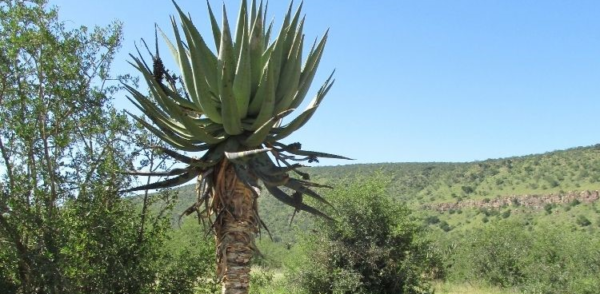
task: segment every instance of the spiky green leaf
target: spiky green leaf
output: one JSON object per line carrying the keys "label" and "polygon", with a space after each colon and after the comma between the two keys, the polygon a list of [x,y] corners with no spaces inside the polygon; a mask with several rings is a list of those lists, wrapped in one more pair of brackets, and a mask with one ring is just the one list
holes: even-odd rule
{"label": "spiky green leaf", "polygon": [[221,38],[219,53],[219,69],[218,76],[221,104],[221,112],[223,120],[223,125],[227,134],[232,135],[237,135],[243,132],[240,116],[238,112],[237,102],[234,95],[233,84],[235,76],[236,61],[234,56],[234,52],[230,30],[225,7],[223,5],[223,20]]}

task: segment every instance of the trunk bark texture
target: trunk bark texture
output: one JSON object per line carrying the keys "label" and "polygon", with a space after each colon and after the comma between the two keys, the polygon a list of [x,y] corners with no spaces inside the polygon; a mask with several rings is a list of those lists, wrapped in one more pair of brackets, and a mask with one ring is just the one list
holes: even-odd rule
{"label": "trunk bark texture", "polygon": [[237,177],[234,166],[224,159],[217,167],[214,189],[213,212],[216,216],[215,223],[217,258],[217,275],[222,281],[222,294],[243,294],[248,293],[250,284],[250,272],[251,260],[256,250],[254,240],[258,230],[257,203],[257,195],[241,181]]}

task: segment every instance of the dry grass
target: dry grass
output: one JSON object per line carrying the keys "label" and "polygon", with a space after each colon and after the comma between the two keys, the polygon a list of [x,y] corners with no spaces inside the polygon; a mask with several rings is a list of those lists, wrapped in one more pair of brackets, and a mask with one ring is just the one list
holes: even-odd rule
{"label": "dry grass", "polygon": [[434,282],[435,293],[438,294],[515,294],[519,292],[513,290],[503,289],[495,287],[486,286],[473,284],[455,284],[444,282]]}

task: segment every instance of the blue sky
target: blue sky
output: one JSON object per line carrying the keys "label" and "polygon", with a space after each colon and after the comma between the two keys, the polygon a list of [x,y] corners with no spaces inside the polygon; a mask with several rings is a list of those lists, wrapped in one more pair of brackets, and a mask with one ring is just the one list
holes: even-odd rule
{"label": "blue sky", "polygon": [[[354,163],[392,162],[470,161],[532,154],[600,143],[599,123],[600,99],[600,1],[491,1],[411,1],[389,0],[366,1],[350,0],[305,0],[303,10],[307,16],[305,30],[308,41],[321,36],[330,27],[330,37],[313,89],[317,89],[331,71],[336,68],[336,83],[311,121],[291,138],[289,142],[301,141],[306,149],[340,154],[357,159]],[[124,46],[114,65],[115,73],[134,73],[127,63],[127,54],[134,51],[133,44],[141,38],[153,41],[154,23],[170,33],[169,16],[176,12],[171,1],[115,0],[92,1],[50,0],[50,4],[60,6],[60,18],[72,25],[105,25],[116,18],[124,23]],[[195,0],[181,0],[177,3],[190,14],[203,33],[210,34],[205,1]],[[289,2],[270,0],[269,15],[278,27]],[[239,0],[209,1],[216,11],[225,2],[231,24],[235,22]],[[131,108],[120,96],[116,104],[122,108]],[[324,164],[346,164],[341,161],[325,161]]]}

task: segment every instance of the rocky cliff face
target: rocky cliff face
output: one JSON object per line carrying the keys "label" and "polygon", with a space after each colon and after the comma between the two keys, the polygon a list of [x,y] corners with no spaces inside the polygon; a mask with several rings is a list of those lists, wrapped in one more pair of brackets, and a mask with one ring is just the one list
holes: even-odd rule
{"label": "rocky cliff face", "polygon": [[476,208],[499,209],[508,206],[518,206],[529,207],[535,209],[543,209],[546,204],[565,204],[570,203],[576,200],[582,203],[591,203],[596,201],[600,198],[600,194],[598,190],[594,191],[569,192],[562,194],[536,195],[514,195],[501,198],[477,200],[466,200],[453,203],[441,203],[424,205],[424,208],[436,210],[442,212],[453,210],[471,208]]}

